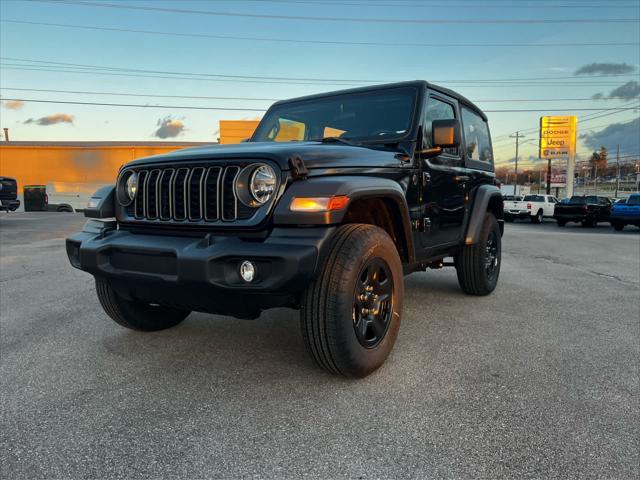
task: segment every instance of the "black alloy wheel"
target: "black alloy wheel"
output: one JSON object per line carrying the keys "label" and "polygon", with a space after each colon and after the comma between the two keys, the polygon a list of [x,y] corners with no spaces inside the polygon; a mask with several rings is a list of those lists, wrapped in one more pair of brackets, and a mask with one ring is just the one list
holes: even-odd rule
{"label": "black alloy wheel", "polygon": [[490,230],[488,239],[487,240],[485,248],[485,269],[488,279],[492,280],[498,271],[498,267],[499,259],[498,257],[499,247],[497,235],[495,230]]}
{"label": "black alloy wheel", "polygon": [[378,257],[372,257],[362,268],[355,287],[352,319],[356,336],[361,345],[366,348],[372,348],[379,344],[386,334],[392,317],[393,309],[393,295],[394,289],[393,278],[388,264],[382,259]]}

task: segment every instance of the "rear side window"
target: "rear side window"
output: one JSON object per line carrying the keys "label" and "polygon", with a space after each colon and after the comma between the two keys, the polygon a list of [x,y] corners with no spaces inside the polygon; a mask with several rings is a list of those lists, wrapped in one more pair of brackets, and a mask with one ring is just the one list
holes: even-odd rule
{"label": "rear side window", "polygon": [[485,162],[492,163],[493,159],[489,134],[487,125],[480,115],[469,109],[463,106],[461,110],[466,149],[467,159]]}
{"label": "rear side window", "polygon": [[539,195],[529,195],[524,197],[524,201],[543,202],[544,202],[544,197]]}

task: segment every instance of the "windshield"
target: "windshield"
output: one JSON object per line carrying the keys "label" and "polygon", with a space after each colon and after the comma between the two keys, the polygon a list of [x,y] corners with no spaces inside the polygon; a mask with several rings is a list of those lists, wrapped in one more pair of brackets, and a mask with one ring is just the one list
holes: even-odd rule
{"label": "windshield", "polygon": [[627,199],[626,204],[629,205],[640,205],[640,195],[632,195]]}
{"label": "windshield", "polygon": [[277,105],[270,109],[260,123],[251,140],[255,142],[262,141],[288,142],[295,141],[321,140],[330,137],[336,137],[357,142],[373,141],[387,143],[397,142],[407,136],[411,131],[417,103],[418,89],[414,87],[400,87],[316,98]]}
{"label": "windshield", "polygon": [[575,196],[570,198],[569,204],[578,205],[582,205],[586,204],[586,197],[580,196]]}

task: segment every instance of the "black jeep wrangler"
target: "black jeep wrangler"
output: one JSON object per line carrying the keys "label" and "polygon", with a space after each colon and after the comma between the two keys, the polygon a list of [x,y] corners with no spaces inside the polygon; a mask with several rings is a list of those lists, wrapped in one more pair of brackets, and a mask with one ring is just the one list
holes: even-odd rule
{"label": "black jeep wrangler", "polygon": [[278,102],[268,110],[250,140],[241,144],[192,148],[130,162],[120,170],[116,185],[100,189],[90,200],[84,215],[91,218],[81,232],[67,239],[66,246],[71,265],[95,275],[98,297],[106,313],[121,326],[149,332],[176,326],[193,310],[251,319],[272,306],[300,309],[302,336],[310,354],[321,367],[343,376],[362,377],[374,371],[388,357],[399,331],[403,300],[403,275],[429,268],[455,266],[462,291],[477,296],[493,292],[500,272],[503,201],[495,179],[490,136],[486,116],[468,100],[451,91],[422,81],[418,81],[340,91]]}

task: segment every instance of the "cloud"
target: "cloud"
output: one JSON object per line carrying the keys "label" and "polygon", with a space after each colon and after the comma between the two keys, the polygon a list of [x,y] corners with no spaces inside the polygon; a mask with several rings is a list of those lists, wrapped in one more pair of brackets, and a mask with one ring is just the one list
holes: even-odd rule
{"label": "cloud", "polygon": [[620,98],[626,100],[633,99],[640,96],[640,83],[636,81],[630,81],[625,84],[613,90],[608,94],[609,98]]}
{"label": "cloud", "polygon": [[636,67],[625,63],[590,63],[592,64],[585,65],[577,69],[574,73],[574,75],[594,75],[599,74],[603,75],[626,74],[635,71]]}
{"label": "cloud", "polygon": [[183,132],[185,128],[183,121],[178,119],[173,119],[169,116],[160,119],[156,122],[158,127],[153,135],[159,138],[165,139],[166,138],[171,138],[179,136]]}
{"label": "cloud", "polygon": [[610,99],[615,98],[625,100],[631,100],[640,96],[640,83],[636,81],[630,81],[614,89],[606,95],[603,93],[597,93],[592,96],[592,99],[596,100],[603,99]]}
{"label": "cloud", "polygon": [[23,108],[25,104],[25,102],[20,100],[9,100],[4,102],[4,106],[6,109],[13,110],[19,110]]}
{"label": "cloud", "polygon": [[625,123],[616,123],[608,125],[605,129],[596,132],[581,134],[580,138],[589,149],[596,150],[602,146],[606,146],[610,153],[610,160],[615,157],[614,153],[619,143],[621,151],[631,153],[640,151],[640,117]]}
{"label": "cloud", "polygon": [[62,123],[68,123],[73,124],[74,116],[68,114],[62,113],[58,113],[36,119],[30,118],[22,123],[27,124],[34,124],[42,126],[47,126]]}

